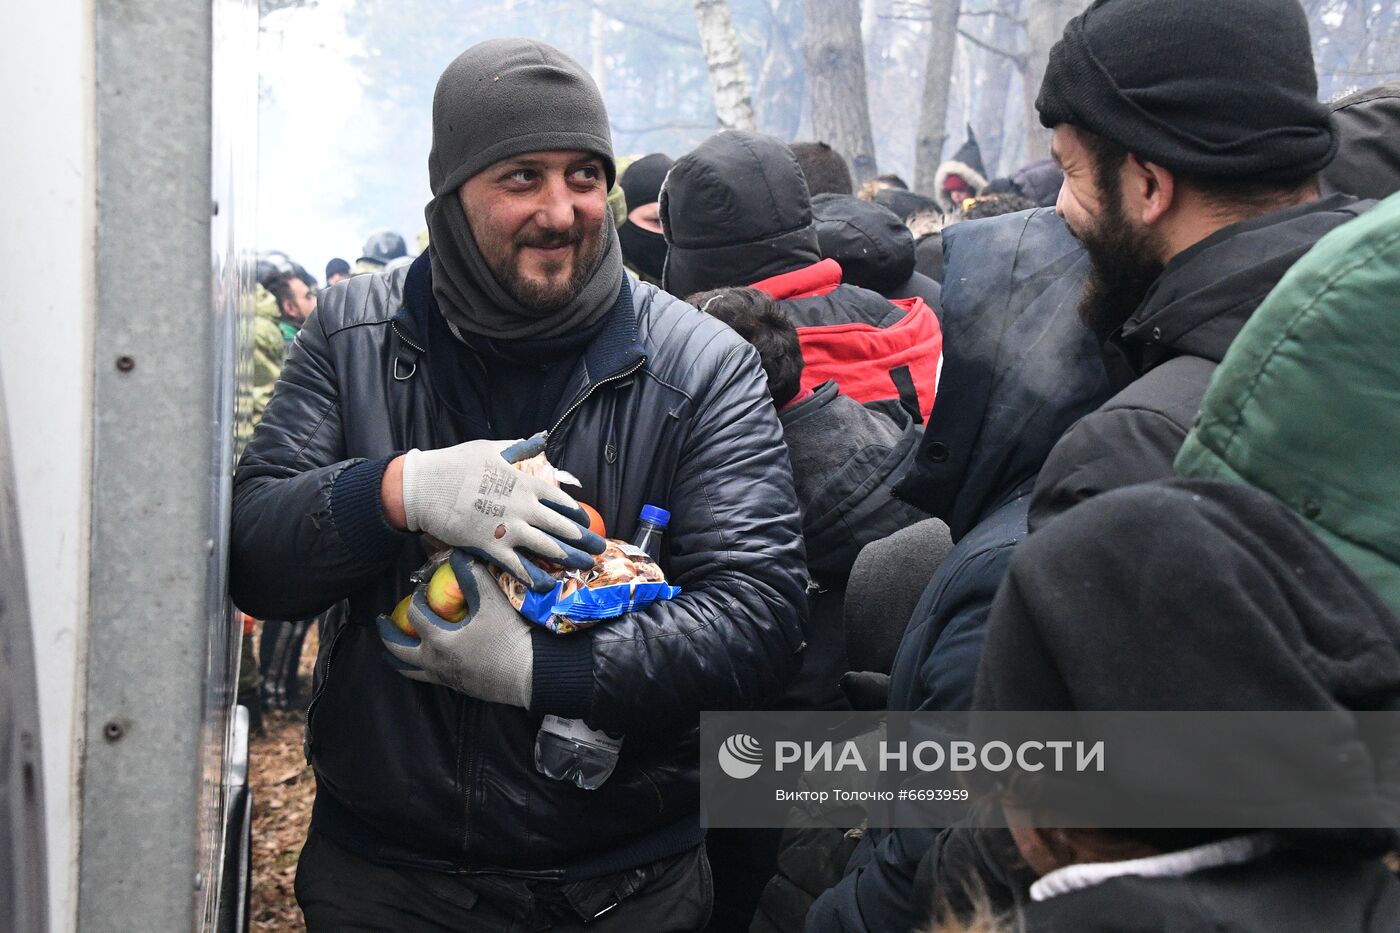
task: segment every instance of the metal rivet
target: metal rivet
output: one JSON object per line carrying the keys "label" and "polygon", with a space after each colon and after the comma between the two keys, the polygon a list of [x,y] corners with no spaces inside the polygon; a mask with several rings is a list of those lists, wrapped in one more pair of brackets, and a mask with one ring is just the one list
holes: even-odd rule
{"label": "metal rivet", "polygon": [[103,728],[103,734],[105,739],[110,742],[115,742],[121,739],[124,735],[124,727],[118,720],[111,720],[106,723]]}
{"label": "metal rivet", "polygon": [[1152,331],[1152,340],[1155,342],[1160,340],[1162,335],[1160,327],[1154,327]]}
{"label": "metal rivet", "polygon": [[949,449],[945,443],[935,441],[929,444],[927,448],[928,459],[932,462],[937,463],[942,463],[948,460],[950,453]]}
{"label": "metal rivet", "polygon": [[122,372],[129,372],[133,370],[135,366],[135,362],[134,358],[128,355],[122,355],[117,358],[116,363],[116,368]]}
{"label": "metal rivet", "polygon": [[1309,497],[1303,500],[1301,504],[1301,512],[1305,518],[1312,519],[1316,518],[1321,512],[1321,505],[1316,499]]}

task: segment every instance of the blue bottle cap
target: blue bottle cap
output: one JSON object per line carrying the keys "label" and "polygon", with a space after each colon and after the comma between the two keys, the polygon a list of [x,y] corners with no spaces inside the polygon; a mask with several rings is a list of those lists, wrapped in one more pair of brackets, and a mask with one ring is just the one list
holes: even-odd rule
{"label": "blue bottle cap", "polygon": [[640,521],[645,522],[651,522],[663,528],[667,527],[670,519],[670,515],[669,511],[653,505],[647,504],[642,507],[640,514]]}

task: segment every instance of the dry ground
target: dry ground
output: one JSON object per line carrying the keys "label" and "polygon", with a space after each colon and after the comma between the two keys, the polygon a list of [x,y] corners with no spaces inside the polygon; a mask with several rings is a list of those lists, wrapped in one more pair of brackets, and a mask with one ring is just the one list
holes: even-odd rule
{"label": "dry ground", "polygon": [[[250,740],[250,782],[253,796],[251,930],[261,933],[288,933],[305,930],[301,914],[295,902],[293,886],[296,863],[307,830],[314,794],[314,780],[302,754],[302,734],[304,718],[300,713],[268,712],[264,714],[265,735]],[[306,637],[301,666],[305,694],[309,695],[312,669],[318,642],[314,628]]]}

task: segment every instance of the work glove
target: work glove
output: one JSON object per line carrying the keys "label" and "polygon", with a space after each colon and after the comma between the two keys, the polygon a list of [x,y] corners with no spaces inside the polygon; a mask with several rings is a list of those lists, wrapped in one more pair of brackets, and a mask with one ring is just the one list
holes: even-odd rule
{"label": "work glove", "polygon": [[469,610],[462,622],[450,622],[437,615],[426,603],[426,583],[417,587],[410,600],[407,617],[420,637],[416,639],[397,628],[386,614],[378,616],[377,630],[390,656],[390,665],[412,680],[447,687],[481,700],[527,708],[531,698],[533,663],[531,624],[521,617],[498,586],[486,565],[455,548],[449,560]]}
{"label": "work glove", "polygon": [[548,591],[556,581],[528,559],[524,551],[573,569],[589,569],[595,564],[590,554],[603,553],[605,540],[586,529],[588,517],[572,498],[549,482],[513,469],[510,464],[543,453],[546,436],[542,433],[526,440],[513,442],[480,440],[436,450],[410,450],[405,457],[403,473],[403,499],[407,528],[429,534],[449,546],[461,548],[510,573],[536,591]]}

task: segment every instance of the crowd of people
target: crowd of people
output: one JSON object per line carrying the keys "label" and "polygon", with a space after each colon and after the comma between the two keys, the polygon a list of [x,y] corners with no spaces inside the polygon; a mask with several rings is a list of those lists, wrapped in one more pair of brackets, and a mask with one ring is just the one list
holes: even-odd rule
{"label": "crowd of people", "polygon": [[[682,154],[616,158],[602,97],[584,67],[541,41],[499,38],[468,48],[443,72],[434,97],[427,231],[415,256],[396,233],[373,234],[356,262],[331,261],[325,287],[283,254],[266,254],[259,268],[256,415],[233,485],[231,596],[264,624],[248,702],[297,706],[296,657],[312,619],[323,626],[305,739],[318,790],[295,887],[309,930],[1125,931],[1375,931],[1400,929],[1400,739],[1365,728],[1360,714],[1400,708],[1400,85],[1320,103],[1306,17],[1297,0],[1098,0],[1065,27],[1035,101],[1052,157],[989,179],[971,130],[925,196],[892,175],[859,181],[833,147],[730,129]],[[1281,830],[1271,802],[1234,828],[1121,829],[1015,818],[1039,806],[1033,775],[1002,789],[1000,821],[881,829],[841,813],[796,808],[784,829],[706,831],[699,816],[699,712],[747,708],[850,711],[1324,711],[1335,715],[1337,745],[1314,753],[1374,806],[1363,821],[1324,830]],[[537,590],[553,585],[538,565],[589,568],[605,545],[581,503],[589,503],[614,538],[629,540],[645,505],[669,511],[660,564],[680,595],[564,636],[524,620],[494,581],[500,571]],[[600,783],[557,779],[540,761],[543,729],[567,721],[613,736],[615,765]],[[465,623],[442,618],[418,595],[406,602],[412,637],[389,614],[425,586],[418,569],[444,546],[467,602]],[[1207,795],[1199,770],[1170,757],[1128,789],[1143,805]],[[523,453],[543,453],[576,487],[510,468]]]}

